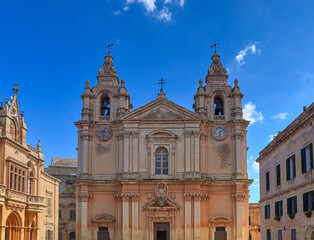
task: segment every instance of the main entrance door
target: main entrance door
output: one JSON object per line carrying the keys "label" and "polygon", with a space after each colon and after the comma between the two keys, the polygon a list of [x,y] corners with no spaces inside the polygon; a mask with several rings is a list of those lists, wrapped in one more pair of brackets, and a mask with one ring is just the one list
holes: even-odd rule
{"label": "main entrance door", "polygon": [[154,223],[154,240],[170,240],[170,224],[168,223]]}
{"label": "main entrance door", "polygon": [[215,240],[227,240],[227,232],[225,231],[225,227],[216,227],[215,238]]}

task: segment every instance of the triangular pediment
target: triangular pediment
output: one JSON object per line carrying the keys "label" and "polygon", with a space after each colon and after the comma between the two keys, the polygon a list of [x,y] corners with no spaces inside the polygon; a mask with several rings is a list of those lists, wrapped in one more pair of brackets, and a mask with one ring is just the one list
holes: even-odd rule
{"label": "triangular pediment", "polygon": [[175,121],[192,120],[199,121],[200,119],[198,115],[191,111],[177,104],[166,99],[158,99],[143,106],[124,116],[121,120],[135,120],[150,121],[154,120],[159,121]]}

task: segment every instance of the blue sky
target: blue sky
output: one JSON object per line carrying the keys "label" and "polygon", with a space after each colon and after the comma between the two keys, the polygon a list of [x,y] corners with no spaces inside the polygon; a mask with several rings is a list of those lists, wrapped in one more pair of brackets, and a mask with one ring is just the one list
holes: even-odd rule
{"label": "blue sky", "polygon": [[192,110],[193,98],[200,78],[204,79],[211,62],[212,51],[209,46],[216,41],[220,43],[219,53],[223,64],[228,70],[230,85],[237,77],[241,90],[244,94],[243,104],[246,118],[252,121],[248,129],[248,168],[250,178],[256,179],[251,187],[251,202],[259,201],[259,195],[257,167],[254,161],[258,156],[258,152],[269,143],[270,136],[283,129],[302,112],[302,106],[308,106],[313,102],[314,82],[314,26],[314,3],[310,1],[275,0],[271,1],[259,0],[198,1],[186,0],[144,0],[46,1],[17,1],[1,0],[0,5],[0,75],[1,81],[0,102],[11,95],[14,83],[19,83],[19,93],[20,107],[25,113],[25,117],[28,128],[28,143],[35,146],[40,138],[47,166],[53,156],[76,158],[77,136],[73,122],[80,119],[81,97],[86,79],[90,79],[91,85],[95,85],[97,72],[103,63],[103,58],[106,53],[105,46],[110,42],[115,43],[112,52],[114,63],[120,78],[124,78],[134,107],[137,108],[156,98],[159,88],[156,81],[162,76],[167,82],[165,89],[168,99]]}

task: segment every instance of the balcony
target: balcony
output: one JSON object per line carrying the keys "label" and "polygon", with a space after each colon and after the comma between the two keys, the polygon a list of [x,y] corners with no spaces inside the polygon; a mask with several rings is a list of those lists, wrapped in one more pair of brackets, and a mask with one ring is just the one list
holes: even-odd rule
{"label": "balcony", "polygon": [[[7,206],[17,207],[17,208],[21,210],[25,208],[26,206],[26,211],[38,212],[42,212],[44,207],[44,198],[40,196],[33,195],[29,195],[25,193],[17,191],[10,189],[6,189],[6,202]],[[0,184],[0,202],[1,200],[1,193],[2,187]]]}
{"label": "balcony", "polygon": [[27,209],[25,210],[29,211],[38,212],[42,212],[44,205],[44,198],[40,196],[30,195],[28,195],[27,198]]}
{"label": "balcony", "polygon": [[6,195],[6,186],[5,185],[1,185],[0,183],[0,205],[3,205],[5,201]]}
{"label": "balcony", "polygon": [[225,118],[224,115],[214,115],[214,120],[222,121],[226,119]]}

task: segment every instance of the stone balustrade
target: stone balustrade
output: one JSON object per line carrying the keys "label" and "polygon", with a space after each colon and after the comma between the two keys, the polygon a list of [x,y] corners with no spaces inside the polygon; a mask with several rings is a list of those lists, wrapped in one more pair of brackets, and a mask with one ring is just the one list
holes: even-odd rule
{"label": "stone balustrade", "polygon": [[40,205],[44,204],[44,198],[40,196],[30,195],[26,198],[28,198],[28,201],[26,201],[30,204],[36,204]]}
{"label": "stone balustrade", "polygon": [[21,202],[25,202],[26,204],[27,198],[27,194],[17,191],[10,189],[6,189],[7,193],[6,195],[9,200],[13,200]]}
{"label": "stone balustrade", "polygon": [[224,120],[225,119],[224,115],[214,115],[214,120]]}

